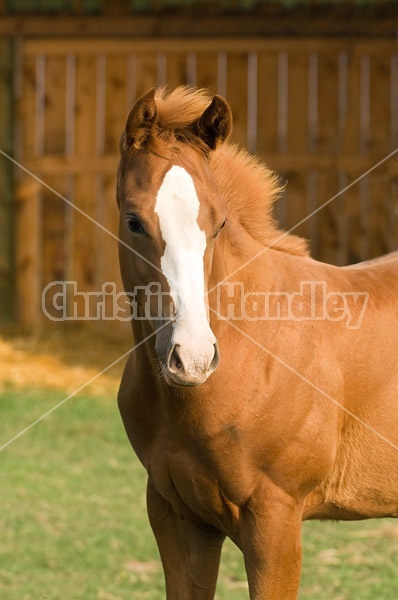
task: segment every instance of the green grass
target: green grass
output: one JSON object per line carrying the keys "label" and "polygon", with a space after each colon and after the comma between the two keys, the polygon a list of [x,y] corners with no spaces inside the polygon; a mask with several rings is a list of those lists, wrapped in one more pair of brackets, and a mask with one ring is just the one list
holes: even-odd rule
{"label": "green grass", "polygon": [[[164,600],[163,577],[154,540],[147,521],[145,506],[145,473],[132,453],[121,423],[114,398],[82,396],[71,399],[1,452],[0,489],[0,599],[5,600]],[[380,520],[357,523],[305,523],[304,528],[304,564],[300,600],[395,600],[398,596],[398,522]],[[46,390],[18,392],[11,388],[0,395],[0,446],[62,400],[63,394]],[[218,600],[248,600],[246,580],[240,553],[229,543],[225,546],[217,593]]]}

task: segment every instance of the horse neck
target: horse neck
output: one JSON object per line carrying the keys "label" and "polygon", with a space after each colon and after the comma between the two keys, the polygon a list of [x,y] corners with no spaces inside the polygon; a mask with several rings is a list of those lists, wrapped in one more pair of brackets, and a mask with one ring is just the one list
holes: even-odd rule
{"label": "horse neck", "polygon": [[217,338],[224,327],[223,322],[231,309],[237,315],[240,310],[241,294],[269,289],[278,284],[273,280],[274,270],[272,263],[274,251],[268,251],[245,231],[240,223],[228,221],[228,226],[221,233],[214,252],[212,271],[208,280],[208,302],[210,309],[210,322],[212,330]]}
{"label": "horse neck", "polygon": [[260,274],[262,284],[270,271],[271,267],[269,253],[262,244],[251,237],[244,228],[239,221],[230,219],[224,235],[221,233],[219,242],[216,246],[213,262],[213,267],[210,279],[212,288],[220,282],[227,281],[232,277],[233,278],[236,270],[236,278],[243,283],[247,283],[255,277],[257,279]]}

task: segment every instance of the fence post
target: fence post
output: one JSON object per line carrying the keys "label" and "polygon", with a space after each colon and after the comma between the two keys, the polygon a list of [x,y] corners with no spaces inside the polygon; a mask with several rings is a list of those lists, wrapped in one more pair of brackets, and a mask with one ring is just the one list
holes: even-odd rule
{"label": "fence post", "polygon": [[[13,167],[6,157],[0,154],[0,324],[10,322],[15,319],[15,301],[14,236],[13,191]],[[13,151],[13,45],[10,38],[2,38],[0,44],[0,150],[12,155]]]}

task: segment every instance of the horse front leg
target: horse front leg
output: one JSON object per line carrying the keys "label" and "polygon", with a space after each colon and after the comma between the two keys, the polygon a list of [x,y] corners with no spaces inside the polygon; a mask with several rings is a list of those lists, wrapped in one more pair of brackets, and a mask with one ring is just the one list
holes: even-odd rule
{"label": "horse front leg", "polygon": [[199,525],[186,518],[181,518],[172,507],[156,490],[148,481],[147,494],[147,508],[150,521],[158,546],[164,570],[166,587],[166,600],[213,600],[215,592],[222,546],[225,536],[212,528]]}
{"label": "horse front leg", "polygon": [[251,600],[296,600],[299,588],[302,556],[301,541],[302,504],[271,482],[267,482],[259,494],[255,494],[242,511],[240,521],[240,535],[241,545],[244,556]]}

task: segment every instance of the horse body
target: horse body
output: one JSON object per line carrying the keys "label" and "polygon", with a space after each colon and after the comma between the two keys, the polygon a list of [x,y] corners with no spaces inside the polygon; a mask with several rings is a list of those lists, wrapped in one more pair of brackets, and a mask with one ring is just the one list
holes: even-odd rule
{"label": "horse body", "polygon": [[[252,600],[296,599],[300,576],[302,519],[314,518],[351,519],[398,515],[397,326],[398,256],[355,268],[339,268],[310,259],[301,240],[284,235],[269,226],[260,227],[256,218],[248,220],[240,197],[250,206],[258,180],[268,196],[275,192],[275,179],[227,145],[222,145],[230,130],[229,107],[218,98],[203,112],[196,110],[181,135],[169,139],[153,128],[168,104],[162,94],[149,93],[132,108],[121,143],[118,195],[121,208],[120,247],[121,269],[126,290],[158,280],[164,293],[161,300],[162,316],[132,321],[136,348],[127,362],[119,394],[119,406],[129,439],[148,472],[148,511],[165,570],[167,597],[174,600],[210,600],[214,595],[221,547],[225,536],[232,538],[244,555]],[[208,323],[199,308],[199,331],[190,312],[178,307],[191,299],[178,283],[188,281],[185,287],[197,289],[196,273],[181,274],[182,267],[162,270],[168,251],[167,234],[159,235],[180,197],[172,194],[164,212],[155,210],[164,191],[163,182],[173,166],[179,178],[181,168],[192,177],[195,192],[186,191],[194,208],[196,195],[201,206],[192,222],[182,212],[178,222],[191,232],[182,243],[188,256],[198,233],[192,225],[195,221],[206,236],[202,275],[207,302]],[[194,100],[185,92],[179,100]],[[126,230],[126,218],[135,238]],[[230,162],[235,169],[223,168]]]}

